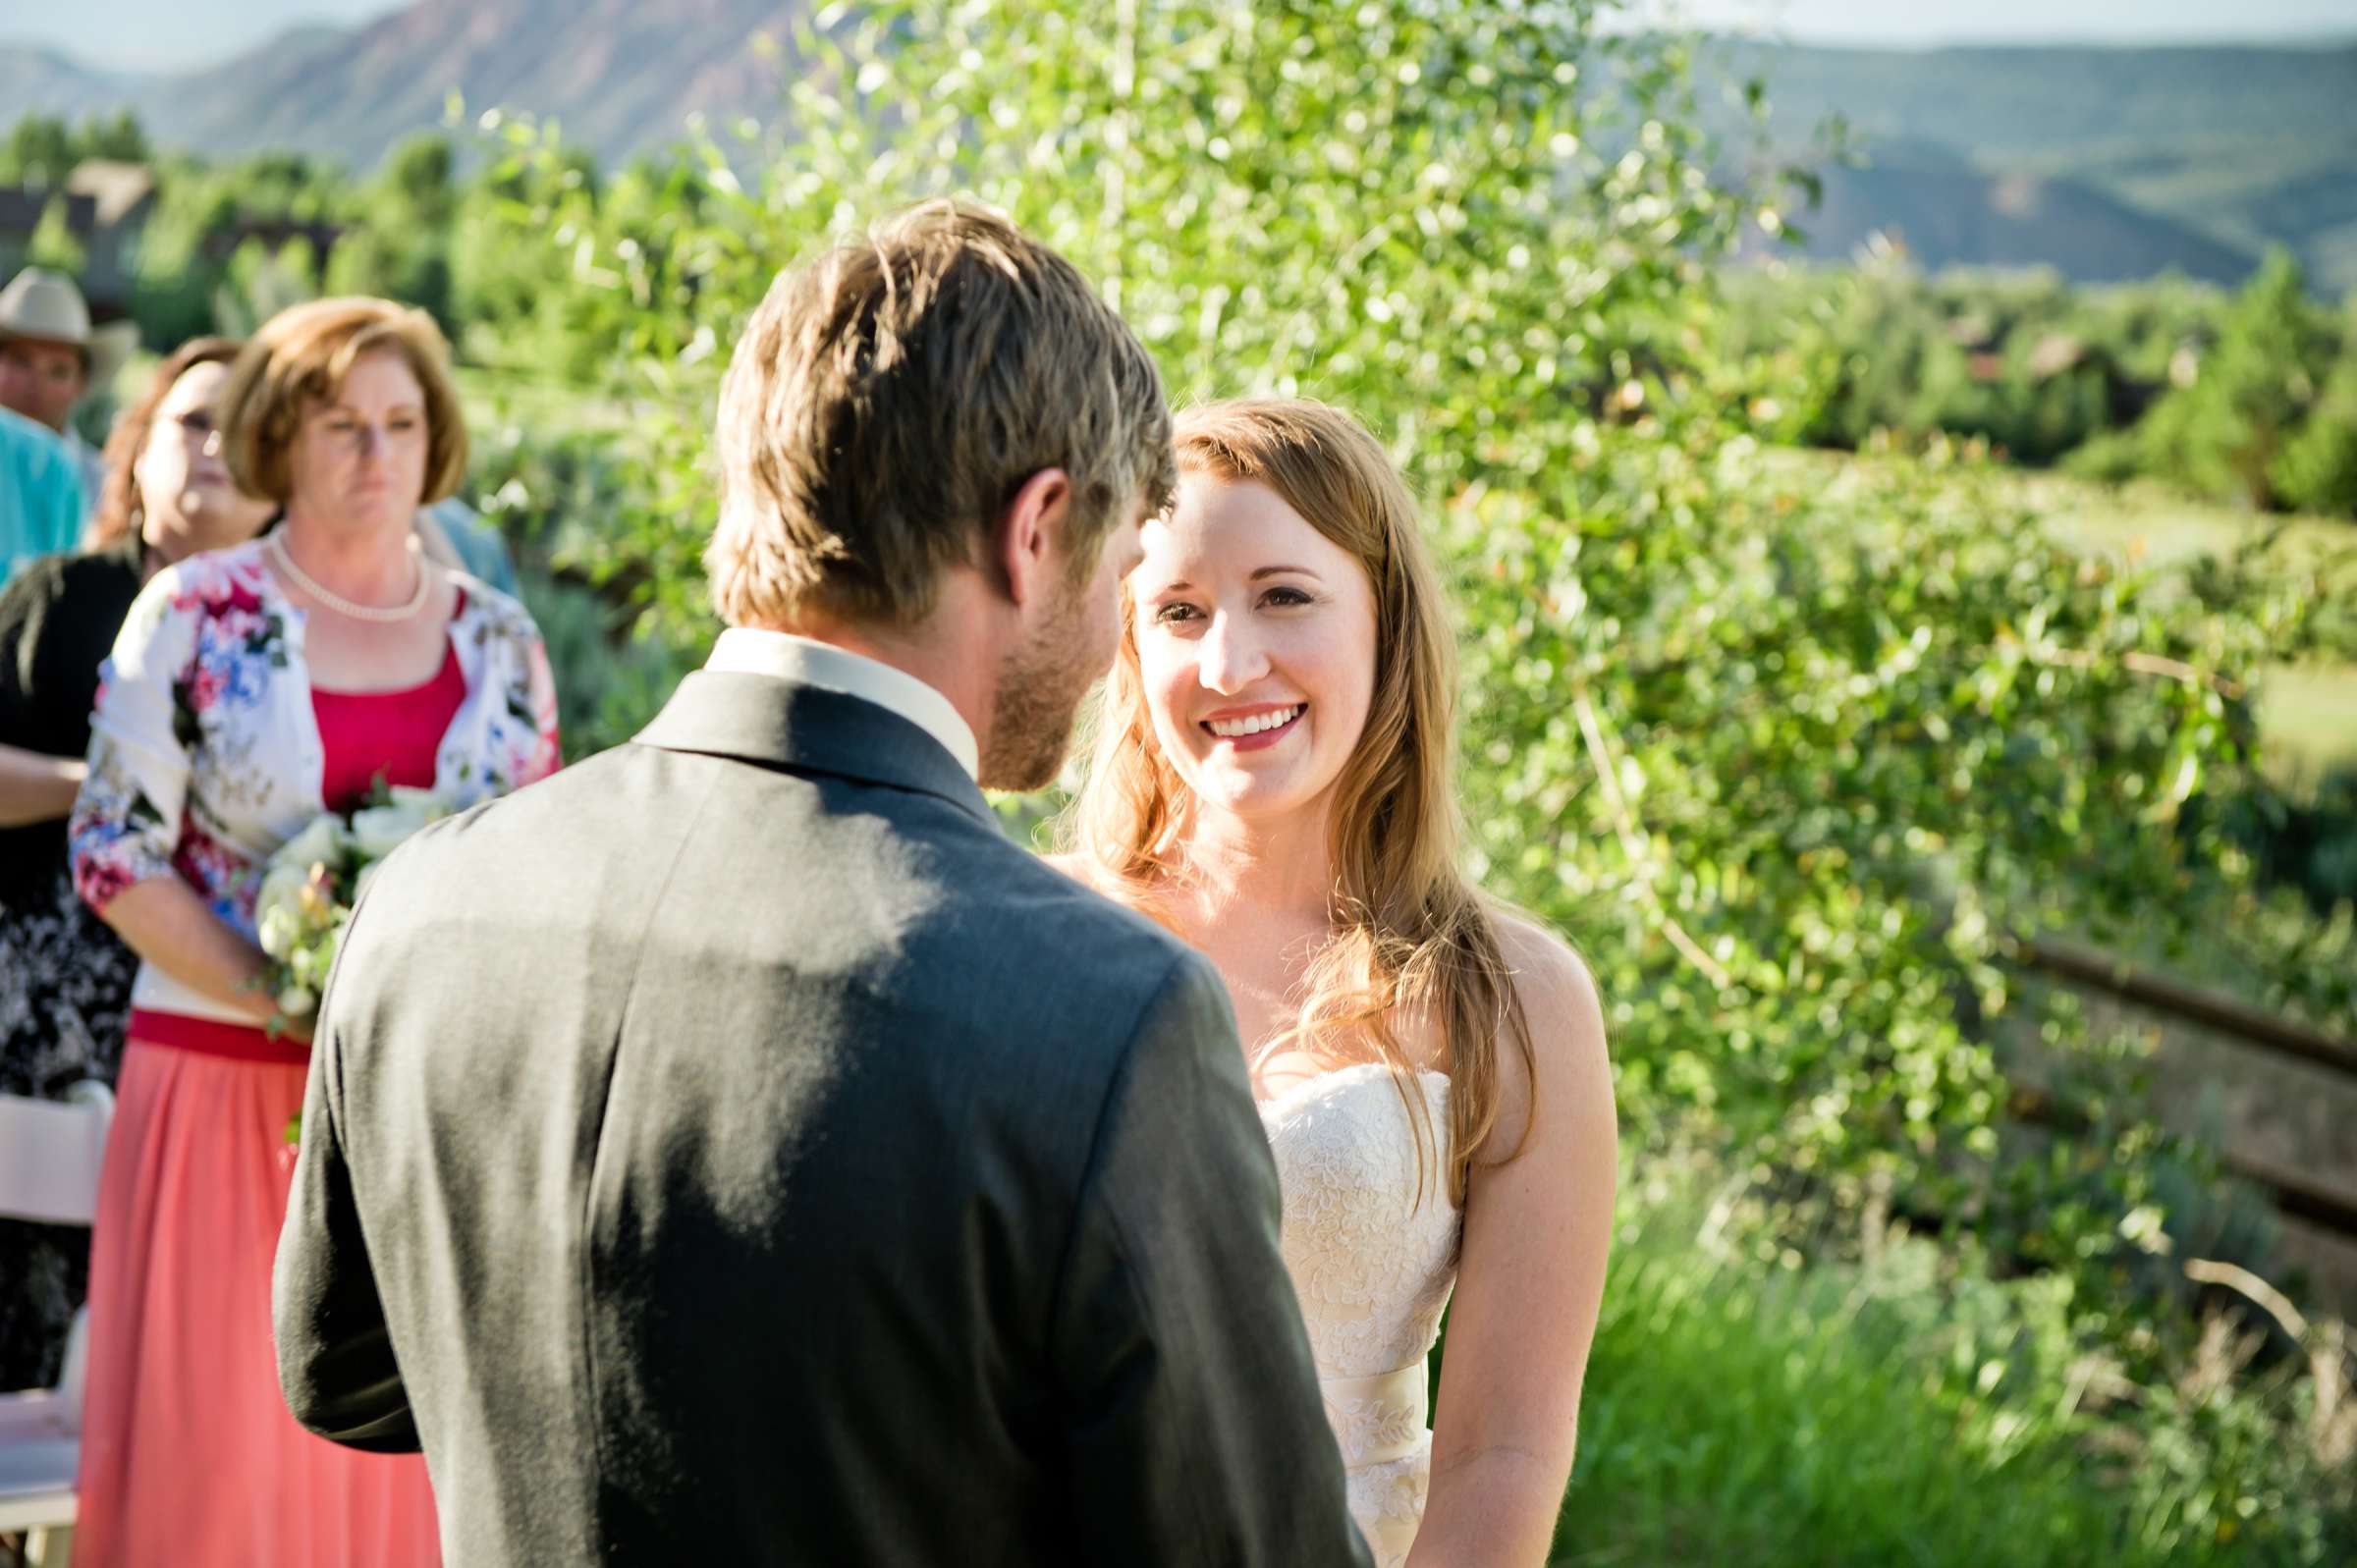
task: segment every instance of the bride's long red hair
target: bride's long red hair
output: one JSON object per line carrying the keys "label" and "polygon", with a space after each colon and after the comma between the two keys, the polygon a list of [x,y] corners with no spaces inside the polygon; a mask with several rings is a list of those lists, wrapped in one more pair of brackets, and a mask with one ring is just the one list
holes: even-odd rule
{"label": "bride's long red hair", "polygon": [[[1180,415],[1175,429],[1178,471],[1263,484],[1363,568],[1374,594],[1376,666],[1366,728],[1332,789],[1333,939],[1316,957],[1302,983],[1296,1022],[1271,1043],[1357,1056],[1369,1043],[1392,1071],[1416,1130],[1420,1180],[1430,1176],[1436,1132],[1398,1023],[1405,1017],[1438,1026],[1451,1086],[1446,1172],[1451,1202],[1463,1203],[1473,1162],[1495,1136],[1500,1117],[1499,1052],[1504,1041],[1517,1051],[1536,1094],[1531,1037],[1500,941],[1495,910],[1461,871],[1453,773],[1454,653],[1439,581],[1406,485],[1375,438],[1349,413],[1312,401],[1262,399],[1211,403]],[[1105,890],[1152,912],[1162,890],[1187,874],[1178,853],[1191,797],[1155,739],[1137,654],[1133,601],[1124,590],[1122,644],[1098,707],[1087,778],[1064,822],[1067,843]]]}

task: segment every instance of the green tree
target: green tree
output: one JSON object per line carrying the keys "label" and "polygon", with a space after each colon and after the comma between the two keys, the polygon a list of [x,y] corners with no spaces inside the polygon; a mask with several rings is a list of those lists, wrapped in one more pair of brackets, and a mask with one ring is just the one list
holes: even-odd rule
{"label": "green tree", "polygon": [[[541,141],[528,124],[504,124],[494,158],[465,192],[453,225],[450,259],[453,310],[475,357],[509,368],[558,372],[571,379],[599,383],[612,373],[598,361],[612,348],[609,334],[586,330],[572,253],[549,243],[554,231],[539,230],[537,241],[524,241],[542,218],[560,211],[600,211],[603,186],[588,150]],[[646,176],[642,189],[660,189],[663,175]]]}
{"label": "green tree", "polygon": [[2270,472],[2274,487],[2291,508],[2314,512],[2357,516],[2357,343],[2343,348],[2303,426],[2286,444]]}
{"label": "green tree", "polygon": [[48,202],[27,243],[26,259],[28,264],[43,266],[73,276],[78,276],[86,264],[86,250],[71,228],[66,199],[61,194]]}
{"label": "green tree", "polygon": [[[2229,784],[2241,761],[2212,676],[2302,639],[2314,583],[2236,577],[2232,612],[2176,605],[2146,580],[2083,567],[1963,471],[1833,488],[1764,460],[1739,417],[1761,388],[1759,368],[1719,356],[1710,271],[1750,205],[1711,177],[1714,149],[1690,132],[1688,60],[1676,38],[1595,31],[1595,6],[1446,7],[1382,19],[1173,2],[1124,8],[1108,30],[1064,8],[979,5],[921,25],[890,7],[797,38],[790,151],[742,176],[714,143],[596,186],[569,170],[562,146],[514,125],[466,249],[531,267],[530,310],[628,413],[627,495],[573,563],[636,593],[656,629],[689,651],[710,632],[698,557],[714,505],[703,435],[726,348],[782,262],[894,201],[959,191],[1002,207],[1089,266],[1162,359],[1175,398],[1298,390],[1352,406],[1390,442],[1426,495],[1467,610],[1469,809],[1492,880],[1614,954],[1624,1087],[1661,1126],[1697,1113],[1773,1158],[1826,1171],[1887,1165],[1936,1183],[1953,1155],[1985,1154],[2002,1084],[1971,1022],[2009,1001],[1997,962],[2014,933],[2154,901],[2182,908],[2189,878],[2231,893],[2232,862],[2175,825],[2196,789]],[[2081,1241],[2025,1210],[2041,1255]],[[2152,661],[2197,673],[2181,682],[2138,673]],[[1927,907],[1925,877],[1956,887]]]}
{"label": "green tree", "polygon": [[[2135,1284],[2169,1160],[2199,1161],[2136,1117],[2125,1051],[2007,968],[2018,938],[2056,925],[2226,943],[2252,923],[2250,869],[2200,803],[2248,780],[2243,680],[2316,644],[2322,569],[2255,555],[2183,576],[2078,558],[1948,447],[1920,466],[1827,467],[1764,450],[1748,418],[1807,368],[1724,354],[1714,271],[1758,199],[1724,183],[1720,150],[1698,135],[1684,41],[1599,27],[1609,5],[1271,7],[1185,0],[832,8],[794,37],[788,116],[768,148],[700,141],[598,184],[555,138],[516,123],[462,219],[461,291],[538,357],[596,377],[618,490],[557,561],[638,606],[642,634],[690,659],[713,634],[698,556],[716,507],[706,429],[728,348],[780,266],[899,201],[951,194],[998,206],[1086,266],[1159,357],[1175,400],[1258,392],[1323,396],[1359,411],[1414,479],[1462,613],[1464,806],[1483,882],[1578,937],[1607,998],[1629,1145],[1650,1153],[1697,1138],[1853,1217],[1875,1193],[1978,1231],[1996,1253],[2055,1271],[2070,1349],[2140,1370],[2187,1353],[2186,1323]],[[2208,1521],[2232,1516],[2254,1541],[2298,1543],[2265,1445],[2214,1441],[2187,1417],[2145,1449],[2203,1471],[2154,1485],[2139,1536],[2159,1556],[2212,1542]],[[2013,1018],[2071,1067],[2073,1129],[2018,1161],[1998,1034]],[[1964,350],[1934,327],[1906,349],[1953,370]],[[1776,1258],[1826,1233],[1768,1223],[1758,1245]],[[1903,290],[1859,308],[1912,316]]]}
{"label": "green tree", "polygon": [[418,306],[435,315],[448,330],[454,327],[451,243],[458,203],[452,145],[446,136],[427,133],[406,140],[391,152],[381,173],[362,192],[359,217],[365,233],[356,246],[348,242],[356,270],[364,262],[366,275],[351,292],[377,294]]}
{"label": "green tree", "polygon": [[410,137],[395,147],[388,156],[378,184],[400,220],[435,230],[446,229],[455,213],[454,157],[450,140],[442,135],[428,133]]}
{"label": "green tree", "polygon": [[127,107],[109,119],[93,118],[85,124],[82,139],[82,152],[84,157],[109,159],[130,162],[146,162],[153,156],[150,143],[135,112]]}
{"label": "green tree", "polygon": [[29,112],[18,121],[0,146],[0,179],[37,187],[59,186],[82,161],[95,157],[144,163],[152,157],[151,147],[134,111],[125,108],[110,117],[92,115],[77,130],[63,117]]}
{"label": "green tree", "polygon": [[248,239],[233,254],[211,301],[217,330],[235,337],[250,336],[260,325],[285,308],[320,297],[315,253],[307,243],[298,238],[274,249],[257,239]]}
{"label": "green tree", "polygon": [[2174,476],[2198,491],[2259,509],[2278,508],[2283,499],[2275,484],[2278,461],[2315,402],[2331,355],[2330,337],[2308,301],[2304,274],[2287,250],[2274,250],[2221,321],[2220,341],[2201,358],[2193,385],[2175,391],[2151,410],[2139,430],[2151,470]]}
{"label": "green tree", "polygon": [[0,176],[27,186],[48,187],[62,184],[78,159],[76,137],[64,117],[27,114],[13,127],[4,146],[0,146]]}

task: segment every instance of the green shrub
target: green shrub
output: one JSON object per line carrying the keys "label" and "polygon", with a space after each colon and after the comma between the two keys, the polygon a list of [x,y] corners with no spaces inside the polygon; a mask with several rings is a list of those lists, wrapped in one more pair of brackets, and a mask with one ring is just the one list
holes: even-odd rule
{"label": "green shrub", "polygon": [[[2265,552],[2194,572],[2124,567],[2068,553],[1965,450],[1935,436],[1920,462],[1830,469],[1760,445],[1821,406],[1808,355],[1728,353],[1714,266],[1767,196],[1715,181],[1680,39],[1597,28],[1601,5],[1361,9],[978,2],[954,9],[831,7],[797,35],[783,152],[706,141],[601,181],[552,135],[509,122],[451,257],[470,352],[499,367],[586,376],[602,420],[577,446],[517,444],[518,487],[480,475],[515,536],[633,612],[646,666],[581,683],[598,739],[713,635],[698,558],[717,506],[705,442],[725,351],[779,267],[900,200],[955,193],[999,206],[1088,268],[1157,354],[1178,400],[1252,392],[1319,395],[1358,410],[1417,484],[1463,614],[1465,806],[1482,880],[1580,939],[1605,994],[1631,1147],[1700,1140],[1852,1217],[1878,1200],[1973,1228],[1982,1246],[2046,1275],[2040,1332],[2143,1375],[2184,1326],[2178,1293],[2141,1284],[2164,1174],[2190,1152],[2142,1124],[2110,1043],[2075,1035],[2006,968],[2016,938],[2053,925],[2187,942],[2258,891],[2248,857],[2202,803],[2237,793],[2252,772],[2241,680],[2319,645],[2325,568]],[[1993,1019],[2049,1023],[2113,1110],[2018,1171],[2000,1162],[2009,1087],[1995,1055]],[[2190,1477],[2167,1509],[2239,1508],[2272,1406],[2248,1423],[2171,1425],[2149,1470]],[[1808,1485],[1823,1496],[1845,1451],[1870,1472],[1882,1458],[1858,1424],[1826,1427]],[[1798,1259],[1822,1234],[1771,1213],[1757,1240]],[[2313,920],[2268,950],[2290,971],[2326,949]],[[2145,1514],[2124,1539],[2136,1551],[2192,1541]],[[1926,385],[1953,372],[1953,345],[1921,347]],[[568,635],[602,649],[595,618],[576,606]],[[2001,1471],[2013,1432],[1976,1437]],[[2296,1477],[2283,1510],[2313,1510]]]}
{"label": "green shrub", "polygon": [[2309,512],[2357,515],[2357,351],[2343,350],[2303,427],[2289,440],[2271,470],[2274,485],[2290,507]]}
{"label": "green shrub", "polygon": [[2288,450],[2310,415],[2335,351],[2330,335],[2308,301],[2303,274],[2287,252],[2277,249],[2243,290],[2220,324],[2219,342],[2201,359],[2190,385],[2178,388],[2154,408],[2138,428],[2146,447],[2148,471],[2174,478],[2201,493],[2256,508],[2278,508],[2284,499],[2275,482]]}
{"label": "green shrub", "polygon": [[2069,1281],[2057,1275],[1994,1281],[1973,1248],[1944,1249],[1872,1218],[1857,1236],[1826,1237],[1804,1259],[1747,1182],[1726,1180],[1710,1162],[1668,1158],[1631,1187],[1586,1385],[1579,1458],[1556,1537],[1558,1564],[1690,1563],[1731,1568],[2035,1565],[2324,1565],[2357,1553],[2357,1502],[2348,1466],[2357,1409],[2319,1409],[2298,1356],[2250,1376],[2252,1345],[2233,1319],[2220,1317],[2172,1345],[2165,1365],[2139,1381],[2080,1339]]}
{"label": "green shrub", "polygon": [[[1991,1152],[2004,1090],[1974,1021],[2007,1006],[2007,943],[2047,923],[2197,922],[2250,880],[2214,829],[2180,823],[2197,794],[2232,787],[2249,761],[2220,687],[2311,639],[2319,578],[2257,560],[2193,594],[2155,575],[2072,557],[1960,458],[1829,482],[1757,447],[1744,420],[1783,372],[1718,353],[1711,273],[1751,201],[1710,179],[1678,39],[1594,32],[1592,6],[1387,14],[1383,21],[1179,3],[1137,7],[1109,28],[1073,7],[978,5],[921,25],[889,6],[794,38],[793,152],[739,174],[714,143],[595,182],[555,139],[511,123],[470,243],[536,277],[529,330],[569,341],[624,419],[606,441],[615,494],[581,559],[641,612],[640,632],[691,659],[711,636],[698,560],[715,505],[704,441],[723,353],[779,265],[897,200],[961,191],[1000,206],[1091,268],[1160,356],[1178,398],[1300,390],[1355,407],[1394,449],[1425,495],[1466,617],[1466,805],[1486,880],[1584,939],[1611,1000],[1625,1106],[1647,1135],[1698,1119],[1741,1149],[1831,1180],[1889,1173],[1939,1191]],[[1957,884],[1937,913],[1920,894],[1931,866]],[[2093,1236],[2056,1238],[2060,1257],[2101,1248],[2103,1216]]]}

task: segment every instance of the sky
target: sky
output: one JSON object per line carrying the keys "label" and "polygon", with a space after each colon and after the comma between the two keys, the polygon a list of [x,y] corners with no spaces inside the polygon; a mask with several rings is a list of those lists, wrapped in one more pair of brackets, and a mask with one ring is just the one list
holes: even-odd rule
{"label": "sky", "polygon": [[1803,42],[1921,48],[1945,43],[2093,42],[2116,44],[2234,41],[2294,41],[2326,36],[2357,39],[2357,0],[1644,0],[1648,9],[1676,10],[1697,25],[1754,29]]}
{"label": "sky", "polygon": [[[1633,0],[1638,11],[1676,11],[1700,25],[1760,29],[1797,41],[1919,48],[1942,43],[2058,42],[2155,43],[2232,40],[2294,40],[2327,35],[2357,38],[2357,0]],[[54,46],[88,65],[123,69],[193,69],[230,57],[301,21],[360,22],[399,8],[395,0],[100,0],[94,5],[55,0],[0,0],[0,41]]]}

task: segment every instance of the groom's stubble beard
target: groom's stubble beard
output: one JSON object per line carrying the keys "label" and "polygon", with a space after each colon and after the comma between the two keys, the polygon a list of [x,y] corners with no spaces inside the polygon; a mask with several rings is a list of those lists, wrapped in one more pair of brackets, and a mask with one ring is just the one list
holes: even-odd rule
{"label": "groom's stubble beard", "polygon": [[1040,789],[1055,781],[1070,745],[1080,703],[1110,663],[1110,652],[1100,659],[1089,634],[1088,597],[1095,584],[1069,586],[1057,603],[1054,614],[1027,642],[1005,656],[991,705],[990,730],[980,757],[979,780],[988,788],[1019,792]]}

